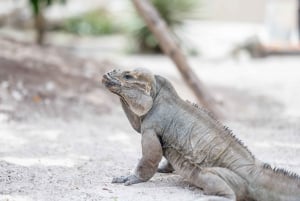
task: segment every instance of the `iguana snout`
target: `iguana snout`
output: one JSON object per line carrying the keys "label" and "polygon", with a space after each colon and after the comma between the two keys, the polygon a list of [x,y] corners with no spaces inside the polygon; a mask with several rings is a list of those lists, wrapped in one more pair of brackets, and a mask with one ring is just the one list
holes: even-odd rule
{"label": "iguana snout", "polygon": [[105,86],[107,88],[112,92],[117,94],[120,93],[121,87],[121,83],[119,79],[117,78],[119,77],[118,75],[120,72],[120,70],[114,70],[112,71],[107,73],[103,75],[102,82]]}
{"label": "iguana snout", "polygon": [[156,82],[154,75],[146,69],[136,69],[131,71],[127,71],[113,70],[103,75],[102,83],[113,93],[118,95],[124,103],[126,103],[133,112],[139,116],[146,114],[151,108],[153,103],[153,97],[155,96]]}

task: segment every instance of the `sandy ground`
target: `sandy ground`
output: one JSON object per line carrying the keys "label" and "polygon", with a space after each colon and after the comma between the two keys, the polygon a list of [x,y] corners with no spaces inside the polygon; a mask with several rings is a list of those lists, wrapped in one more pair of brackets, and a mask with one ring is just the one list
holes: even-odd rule
{"label": "sandy ground", "polygon": [[[80,201],[84,200],[125,201],[162,201],[166,200],[183,201],[192,201],[202,196],[202,192],[175,174],[157,174],[148,182],[126,187],[118,184],[111,184],[111,177],[130,174],[140,156],[140,137],[130,126],[118,103],[117,98],[107,92],[99,82],[100,76],[114,65],[103,63],[98,65],[86,64],[79,65],[79,60],[74,61],[74,65],[61,64],[61,60],[49,60],[39,63],[39,59],[27,61],[26,50],[23,46],[13,48],[0,55],[0,201],[30,201],[69,200]],[[258,158],[277,166],[300,173],[300,94],[300,79],[299,58],[282,58],[278,57],[261,60],[239,61],[227,60],[220,62],[203,60],[195,58],[191,59],[197,73],[216,97],[225,111],[227,117],[224,121]],[[132,56],[130,57],[116,57],[112,60],[125,66],[141,66],[149,68],[155,73],[165,76],[173,82],[180,95],[185,99],[193,99],[193,97],[170,62],[165,57]],[[73,61],[73,57],[62,56],[63,60]],[[10,60],[16,55],[20,58],[16,63]],[[40,49],[35,49],[34,55],[39,58]],[[49,51],[47,58],[54,54],[58,56],[56,51]]]}

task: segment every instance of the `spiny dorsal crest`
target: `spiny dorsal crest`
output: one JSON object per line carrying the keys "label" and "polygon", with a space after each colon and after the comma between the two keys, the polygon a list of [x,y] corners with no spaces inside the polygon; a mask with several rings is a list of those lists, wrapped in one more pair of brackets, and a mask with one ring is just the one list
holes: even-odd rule
{"label": "spiny dorsal crest", "polygon": [[191,101],[186,100],[186,102],[190,104],[194,107],[198,109],[201,113],[205,113],[206,114],[215,121],[216,125],[223,130],[225,134],[232,138],[245,149],[248,151],[252,158],[253,157],[254,159],[254,156],[250,151],[244,144],[240,139],[238,139],[228,127],[223,125],[213,114],[213,113],[208,110],[207,109],[200,106],[195,103],[189,102]]}
{"label": "spiny dorsal crest", "polygon": [[264,163],[263,166],[264,169],[272,170],[275,174],[286,176],[290,178],[295,179],[299,181],[300,181],[300,176],[296,173],[288,171],[282,168],[273,167],[269,164],[268,163]]}

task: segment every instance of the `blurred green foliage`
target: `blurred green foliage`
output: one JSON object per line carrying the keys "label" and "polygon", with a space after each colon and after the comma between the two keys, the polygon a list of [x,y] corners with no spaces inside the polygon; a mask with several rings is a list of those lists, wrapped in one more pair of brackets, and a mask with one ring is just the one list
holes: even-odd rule
{"label": "blurred green foliage", "polygon": [[[125,32],[129,33],[132,39],[130,45],[131,45],[130,49],[134,51],[153,53],[162,52],[155,38],[139,16],[135,15],[133,19],[129,20],[126,17],[119,19],[103,8],[101,9],[96,9],[79,16],[73,17],[65,20],[59,29],[64,31],[82,36],[84,35],[89,36],[107,35],[110,34]],[[184,20],[190,17],[193,17],[198,6],[199,0],[150,0],[168,25],[172,32],[183,24]],[[63,3],[67,0],[29,0],[34,14],[36,31],[37,30],[38,42],[42,43],[44,34],[46,29],[45,21],[43,15],[43,10],[54,3],[59,2]]]}
{"label": "blurred green foliage", "polygon": [[[194,11],[199,7],[199,0],[151,0],[152,3],[157,10],[165,21],[169,27],[174,34],[174,29],[179,27],[183,24],[184,20],[190,17],[195,17]],[[132,20],[131,29],[131,37],[134,41],[134,45],[137,51],[147,53],[161,53],[161,50],[157,41],[151,32],[144,23],[139,16],[136,16],[134,20]]]}
{"label": "blurred green foliage", "polygon": [[40,12],[41,12],[44,7],[49,6],[54,2],[57,2],[58,1],[62,3],[65,3],[66,0],[30,0],[30,4],[32,8],[33,14],[37,16],[39,13]]}
{"label": "blurred green foliage", "polygon": [[65,3],[66,0],[30,0],[29,2],[32,9],[34,24],[35,29],[36,33],[36,42],[41,45],[45,42],[44,41],[46,30],[46,26],[47,28],[46,22],[43,11],[44,11],[45,8],[51,5],[53,4],[51,3],[58,2]]}
{"label": "blurred green foliage", "polygon": [[113,18],[110,13],[109,14],[106,10],[100,9],[102,10],[98,9],[87,13],[83,15],[71,18],[65,21],[64,25],[63,26],[63,30],[67,31],[68,32],[80,35],[90,35],[94,36],[101,35],[111,34],[120,32],[122,28],[116,23],[116,19]]}

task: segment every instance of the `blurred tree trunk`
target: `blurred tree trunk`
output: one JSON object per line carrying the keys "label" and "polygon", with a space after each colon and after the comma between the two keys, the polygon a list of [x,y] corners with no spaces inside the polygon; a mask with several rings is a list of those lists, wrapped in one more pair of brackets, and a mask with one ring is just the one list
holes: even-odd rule
{"label": "blurred tree trunk", "polygon": [[297,14],[298,20],[298,39],[300,44],[300,0],[298,0],[298,14],[297,12],[298,16]]}
{"label": "blurred tree trunk", "polygon": [[43,45],[45,36],[46,22],[45,18],[42,11],[38,12],[38,13],[34,15],[34,22],[36,33],[36,41],[39,45]]}
{"label": "blurred tree trunk", "polygon": [[179,46],[175,40],[172,36],[166,24],[159,14],[153,6],[148,0],[132,0],[137,10],[140,15],[144,20],[150,30],[158,41],[160,46],[166,55],[168,55],[176,65],[182,76],[184,80],[192,90],[196,96],[199,102],[205,107],[214,113],[217,117],[222,117],[222,113],[218,110],[216,102],[212,96],[207,90],[203,84],[198,78],[191,68],[185,56]]}

